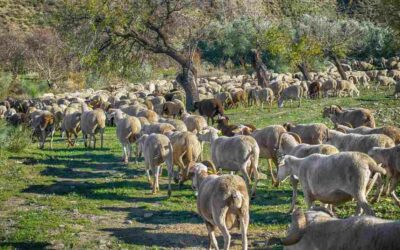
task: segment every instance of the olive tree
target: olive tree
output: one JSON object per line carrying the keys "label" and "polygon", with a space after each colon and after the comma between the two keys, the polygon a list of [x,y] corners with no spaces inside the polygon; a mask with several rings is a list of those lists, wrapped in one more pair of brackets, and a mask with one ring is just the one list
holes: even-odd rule
{"label": "olive tree", "polygon": [[134,52],[145,51],[165,55],[177,63],[182,68],[176,79],[186,92],[186,105],[190,109],[195,101],[199,99],[196,80],[198,71],[193,63],[193,56],[197,48],[198,41],[205,36],[208,25],[213,16],[212,7],[204,7],[193,0],[142,0],[132,1],[96,0],[88,1],[66,0],[65,5],[60,14],[60,29],[70,33],[69,38],[83,44],[79,52],[87,62],[100,61],[106,56],[114,55],[115,61],[126,55],[131,56]]}

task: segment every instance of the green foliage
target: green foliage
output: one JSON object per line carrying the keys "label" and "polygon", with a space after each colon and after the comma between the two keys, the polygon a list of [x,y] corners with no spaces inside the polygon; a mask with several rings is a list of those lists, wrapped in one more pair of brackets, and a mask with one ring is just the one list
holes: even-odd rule
{"label": "green foliage", "polygon": [[249,62],[251,49],[256,48],[257,36],[257,30],[253,20],[250,18],[241,17],[225,24],[218,24],[214,26],[210,32],[212,39],[211,41],[202,41],[199,43],[199,47],[202,53],[202,58],[210,62],[217,66],[219,65],[223,65],[230,60],[235,66],[242,65],[246,62]]}
{"label": "green foliage", "polygon": [[362,34],[361,38],[356,42],[355,49],[348,56],[360,59],[365,59],[369,57],[379,58],[382,57],[388,58],[395,55],[400,49],[400,40],[396,36],[396,32],[392,29],[388,27],[381,27],[374,24],[370,22],[361,22],[360,25],[360,31]]}
{"label": "green foliage", "polygon": [[9,72],[4,72],[0,71],[0,87],[1,85],[0,92],[0,99],[3,98],[4,98],[9,94],[8,91],[10,85],[12,81],[12,74]]}
{"label": "green foliage", "polygon": [[0,120],[0,152],[1,156],[5,151],[8,151],[17,153],[21,152],[29,146],[31,142],[31,136],[30,131],[28,128],[21,126],[17,127],[13,127],[7,124],[7,122],[3,120]]}
{"label": "green foliage", "polygon": [[21,75],[20,80],[20,84],[23,90],[29,97],[34,97],[32,98],[38,97],[42,94],[46,92],[48,90],[48,86],[46,82],[38,77],[37,75],[33,74],[27,74],[25,75]]}

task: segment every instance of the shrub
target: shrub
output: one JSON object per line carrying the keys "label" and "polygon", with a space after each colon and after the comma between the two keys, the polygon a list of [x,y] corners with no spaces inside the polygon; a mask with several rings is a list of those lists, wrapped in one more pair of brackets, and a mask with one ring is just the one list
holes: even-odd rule
{"label": "shrub", "polygon": [[22,152],[31,142],[31,133],[30,129],[23,126],[15,127],[10,126],[6,122],[1,120],[0,123],[0,151],[3,155],[4,151],[17,152],[15,153]]}

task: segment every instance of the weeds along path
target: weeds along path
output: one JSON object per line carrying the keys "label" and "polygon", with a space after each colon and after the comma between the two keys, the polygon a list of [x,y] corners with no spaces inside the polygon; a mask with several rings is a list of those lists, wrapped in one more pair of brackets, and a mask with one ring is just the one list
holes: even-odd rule
{"label": "weeds along path", "polygon": [[[101,150],[86,150],[81,143],[73,149],[67,149],[65,142],[57,135],[54,150],[47,149],[39,150],[33,143],[24,153],[16,154],[9,152],[1,158],[0,177],[0,248],[39,249],[43,248],[60,249],[68,248],[79,249],[110,249],[203,248],[207,246],[207,232],[204,224],[196,213],[196,201],[189,182],[180,189],[174,184],[172,198],[167,198],[166,172],[165,167],[161,181],[161,193],[151,196],[151,190],[144,176],[143,163],[124,165],[121,161],[121,148],[115,135],[115,128],[107,128],[105,138],[105,148]],[[398,101],[388,98],[389,91],[369,91],[357,99],[344,98],[340,99],[331,98],[314,101],[304,101],[302,108],[273,108],[271,112],[254,107],[226,111],[234,123],[252,123],[258,127],[290,121],[299,123],[324,122],[331,126],[327,120],[322,119],[322,107],[332,104],[338,104],[344,107],[355,106],[367,107],[376,111],[378,125],[389,124],[400,125],[400,113]],[[287,213],[290,203],[291,187],[286,183],[278,189],[273,187],[270,179],[267,175],[266,162],[261,160],[262,179],[259,183],[258,196],[251,204],[251,221],[249,233],[249,242],[254,249],[266,249],[271,238],[283,236],[291,217]],[[400,218],[400,211],[389,198],[385,198],[378,204],[374,204],[373,208],[379,217],[395,219]],[[349,216],[354,212],[355,204],[351,202],[337,208],[338,216]],[[240,248],[240,236],[237,231],[233,236],[233,249]],[[300,193],[299,206],[305,207]],[[279,245],[271,245],[270,248],[279,248]],[[208,146],[205,155],[210,155]],[[220,235],[218,239],[222,245]]]}

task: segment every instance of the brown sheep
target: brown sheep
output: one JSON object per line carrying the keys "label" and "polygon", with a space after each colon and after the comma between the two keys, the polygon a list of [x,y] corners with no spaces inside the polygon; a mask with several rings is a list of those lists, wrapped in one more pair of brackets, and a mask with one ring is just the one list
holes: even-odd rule
{"label": "brown sheep", "polygon": [[231,93],[232,99],[232,106],[237,107],[238,107],[239,104],[243,104],[241,105],[246,106],[247,104],[247,95],[245,91],[241,89],[239,90],[235,90],[235,91]]}
{"label": "brown sheep", "polygon": [[207,123],[209,123],[209,122],[210,117],[213,125],[214,123],[214,117],[218,115],[224,116],[224,109],[222,103],[218,100],[214,98],[212,99],[205,99],[201,101],[197,102],[194,103],[194,110],[199,110],[200,115],[208,117],[207,118]]}
{"label": "brown sheep", "polygon": [[174,118],[176,118],[176,116],[181,117],[185,110],[184,109],[181,105],[175,102],[169,101],[163,104],[162,114],[167,116],[171,116]]}
{"label": "brown sheep", "polygon": [[281,134],[287,132],[283,126],[277,125],[272,125],[261,129],[255,130],[251,135],[257,142],[260,149],[260,157],[267,159],[273,183],[276,187],[278,184],[272,169],[272,161],[278,169],[278,162],[277,147]]}
{"label": "brown sheep", "polygon": [[320,98],[320,94],[321,86],[322,86],[320,82],[316,81],[314,82],[312,82],[309,87],[309,95],[310,99],[315,99]]}
{"label": "brown sheep", "polygon": [[[231,137],[236,135],[238,132],[242,131],[243,127],[242,130],[239,125],[229,124],[229,118],[226,116],[224,116],[217,120],[218,126],[217,124],[217,128],[222,132],[222,135]],[[243,126],[249,128],[245,130],[246,135],[250,135],[252,132],[256,130],[256,127],[250,124],[244,124]]]}

